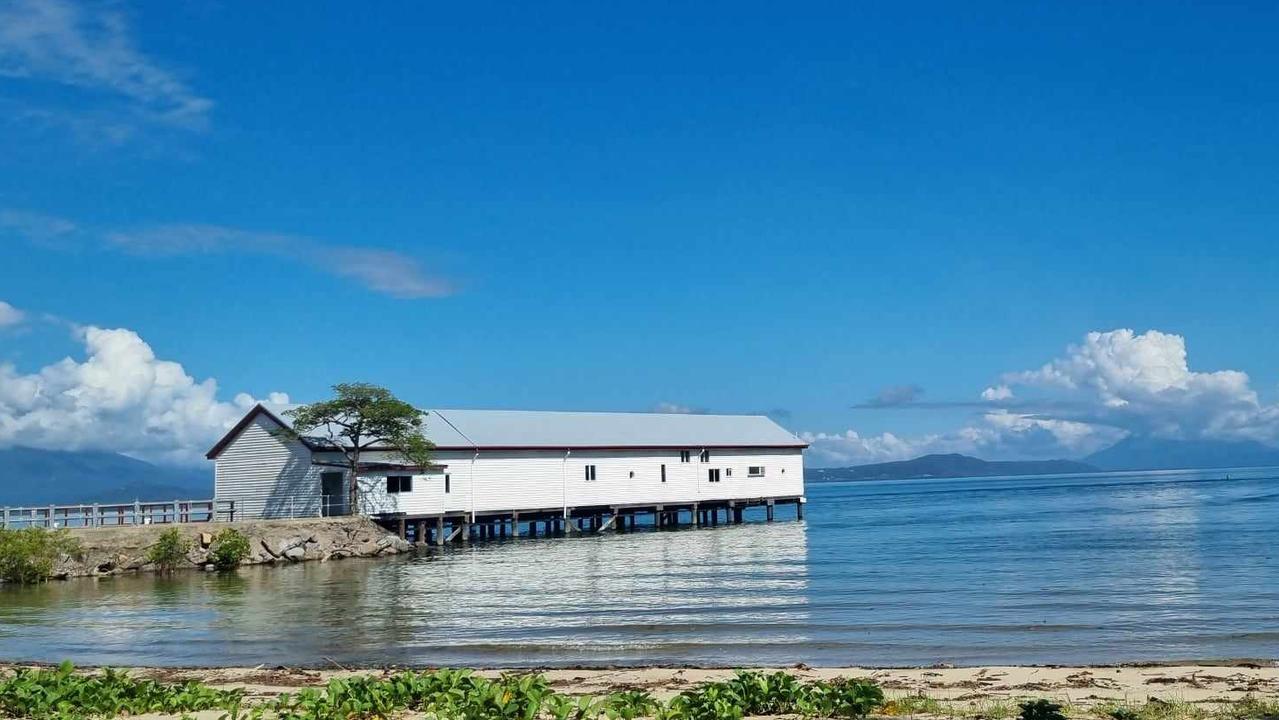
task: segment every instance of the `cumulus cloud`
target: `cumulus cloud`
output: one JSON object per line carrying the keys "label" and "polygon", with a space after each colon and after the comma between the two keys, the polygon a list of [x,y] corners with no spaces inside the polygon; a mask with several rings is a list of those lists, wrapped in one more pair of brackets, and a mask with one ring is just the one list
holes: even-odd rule
{"label": "cumulus cloud", "polygon": [[[19,445],[51,449],[94,449],[118,452],[153,461],[184,463],[197,462],[205,451],[258,400],[243,392],[230,401],[220,401],[215,379],[196,380],[178,363],[157,358],[151,347],[131,329],[76,328],[75,337],[84,347],[84,359],[67,358],[25,375],[10,364],[0,364],[0,445]],[[272,392],[265,401],[279,404],[288,403],[287,395]]]}
{"label": "cumulus cloud", "polygon": [[1038,459],[1082,456],[1109,446],[1123,437],[1124,433],[1116,429],[1076,422],[1040,418],[1004,410],[997,410],[982,414],[977,421],[950,432],[912,436],[903,436],[888,432],[877,435],[864,435],[852,430],[836,433],[801,433],[801,438],[810,443],[810,454],[814,465],[852,465],[903,460],[929,454],[959,453],[989,459]]}
{"label": "cumulus cloud", "polygon": [[[1139,334],[1129,329],[1088,333],[1080,344],[1068,346],[1064,354],[1036,369],[1007,373],[980,394],[981,402],[918,403],[913,397],[897,405],[922,409],[977,408],[975,419],[952,432],[906,437],[889,433],[867,436],[850,429],[839,433],[804,433],[816,464],[857,464],[905,459],[928,453],[958,452],[990,459],[1081,457],[1131,435],[1184,439],[1247,440],[1279,445],[1279,405],[1261,403],[1246,373],[1234,370],[1195,371],[1190,366],[1184,337],[1154,330]],[[908,392],[882,393],[862,408],[890,407],[889,401],[908,397]]]}
{"label": "cumulus cloud", "polygon": [[1139,334],[1128,328],[1088,334],[1080,344],[1069,346],[1064,356],[1033,370],[1005,374],[1003,384],[1035,390],[1052,399],[1065,399],[1070,409],[1051,412],[1057,418],[1113,426],[1135,434],[1188,439],[1254,440],[1272,443],[1279,442],[1279,406],[1262,404],[1246,373],[1234,370],[1195,371],[1190,368],[1185,338],[1153,330]]}
{"label": "cumulus cloud", "polygon": [[24,322],[25,318],[25,313],[4,301],[0,301],[0,328],[10,327],[18,325]]}
{"label": "cumulus cloud", "polygon": [[992,402],[1006,401],[1014,397],[1013,391],[1006,385],[997,385],[985,389],[981,394],[982,400]]}
{"label": "cumulus cloud", "polygon": [[75,3],[68,0],[8,0],[0,3],[0,76],[77,91],[69,98],[58,98],[56,93],[40,93],[46,103],[62,100],[63,106],[39,105],[23,113],[29,118],[65,119],[72,125],[90,118],[122,139],[131,133],[131,126],[141,123],[189,129],[205,128],[213,103],[190,88],[178,75],[141,51],[136,45],[129,19],[115,4],[96,2]]}

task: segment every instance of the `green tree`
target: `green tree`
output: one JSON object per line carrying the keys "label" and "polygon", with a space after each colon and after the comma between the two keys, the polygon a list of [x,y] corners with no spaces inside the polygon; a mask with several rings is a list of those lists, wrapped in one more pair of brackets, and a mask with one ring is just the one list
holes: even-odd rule
{"label": "green tree", "polygon": [[359,510],[358,481],[362,466],[361,460],[365,453],[373,450],[389,452],[411,466],[428,467],[433,444],[422,435],[422,411],[397,398],[384,388],[366,383],[345,383],[333,386],[334,399],[301,406],[284,413],[293,423],[292,433],[322,438],[344,458],[343,466],[349,477],[349,507],[353,514]]}

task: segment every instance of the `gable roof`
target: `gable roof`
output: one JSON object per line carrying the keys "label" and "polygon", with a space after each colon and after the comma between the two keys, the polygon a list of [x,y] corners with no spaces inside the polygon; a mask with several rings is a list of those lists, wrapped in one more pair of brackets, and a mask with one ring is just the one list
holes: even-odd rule
{"label": "gable roof", "polygon": [[767,417],[755,415],[663,414],[659,413],[524,411],[500,410],[441,409],[431,411],[428,417],[437,419],[425,434],[439,446],[446,446],[432,432],[444,423],[466,440],[469,447],[514,449],[533,448],[694,448],[717,447],[806,447],[805,443]]}
{"label": "gable roof", "polygon": [[[806,443],[764,415],[727,415],[620,412],[584,412],[448,409],[426,410],[423,419],[423,434],[441,450],[590,449],[649,449],[670,448],[691,449],[741,447],[804,448]],[[259,403],[205,455],[212,460],[259,415],[264,415],[281,427],[292,428],[288,421]],[[301,441],[314,451],[332,447],[324,438],[301,436]]]}

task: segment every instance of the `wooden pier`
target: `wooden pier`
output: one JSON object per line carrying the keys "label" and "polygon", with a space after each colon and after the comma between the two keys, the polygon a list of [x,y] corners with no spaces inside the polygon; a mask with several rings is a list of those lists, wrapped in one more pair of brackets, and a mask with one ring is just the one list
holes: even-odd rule
{"label": "wooden pier", "polygon": [[451,512],[439,514],[415,515],[400,513],[376,515],[373,519],[402,538],[421,544],[439,545],[524,537],[584,535],[610,531],[618,533],[633,532],[641,528],[664,530],[686,527],[710,527],[743,523],[746,509],[763,507],[767,523],[776,520],[776,506],[794,506],[796,520],[803,520],[805,498],[797,496],[782,497],[660,504],[608,505],[566,508],[540,508],[493,512]]}

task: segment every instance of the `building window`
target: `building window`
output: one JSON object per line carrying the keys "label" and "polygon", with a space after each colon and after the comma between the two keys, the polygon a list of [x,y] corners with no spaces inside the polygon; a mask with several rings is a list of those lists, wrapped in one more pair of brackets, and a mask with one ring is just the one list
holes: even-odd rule
{"label": "building window", "polygon": [[596,481],[596,465],[584,465],[585,473],[585,481]]}
{"label": "building window", "polygon": [[386,492],[389,494],[405,493],[412,492],[412,476],[387,476],[386,481]]}
{"label": "building window", "polygon": [[665,483],[667,481],[666,470],[666,465],[663,463],[660,467],[660,478],[662,483]]}
{"label": "building window", "polygon": [[763,477],[765,474],[765,470],[763,466],[748,466],[748,477]]}
{"label": "building window", "polygon": [[701,462],[705,463],[710,461],[710,451],[706,449],[703,449],[700,454],[700,458]]}
{"label": "building window", "polygon": [[450,474],[444,474],[444,493],[450,493],[451,487],[451,481]]}
{"label": "building window", "polygon": [[687,463],[691,461],[691,451],[687,450],[680,451],[680,461],[683,463]]}
{"label": "building window", "polygon": [[635,475],[634,471],[632,469],[630,472],[629,470],[628,477],[631,479],[633,479]]}
{"label": "building window", "polygon": [[732,475],[732,468],[727,468],[729,469],[725,469],[724,473],[725,477],[731,477]]}
{"label": "building window", "polygon": [[720,482],[720,469],[708,469],[708,482],[716,483]]}

